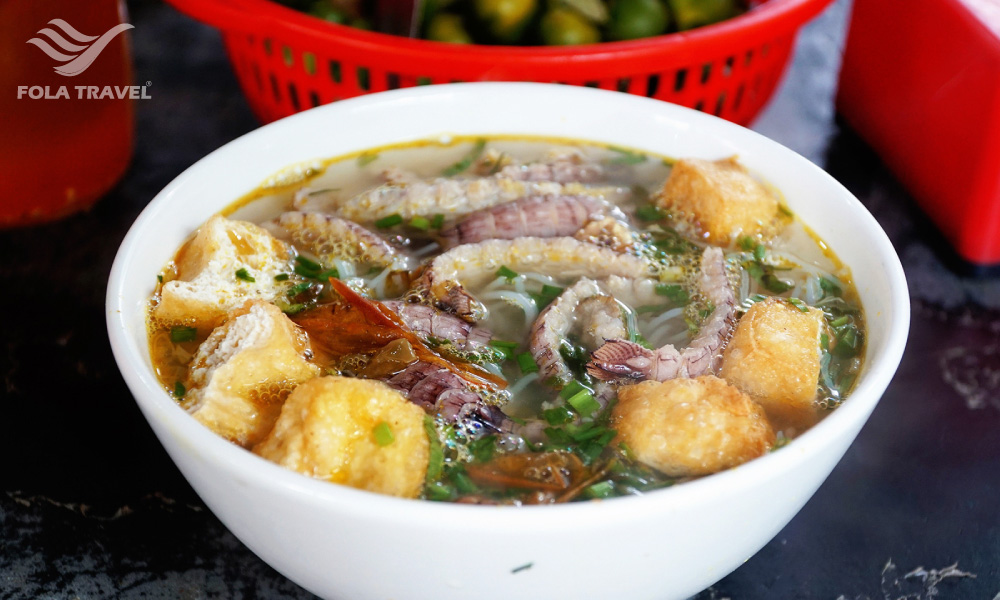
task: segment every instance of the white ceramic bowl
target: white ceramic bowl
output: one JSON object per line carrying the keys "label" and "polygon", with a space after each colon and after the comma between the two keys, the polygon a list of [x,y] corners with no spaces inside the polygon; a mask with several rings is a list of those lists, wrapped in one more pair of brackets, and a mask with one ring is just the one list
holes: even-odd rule
{"label": "white ceramic bowl", "polygon": [[[143,211],[123,242],[112,269],[107,296],[107,321],[114,354],[130,390],[163,445],[203,501],[242,542],[277,570],[319,596],[354,600],[397,599],[682,599],[697,592],[728,574],[768,542],[796,513],[827,476],[858,433],[892,377],[904,348],[909,319],[909,302],[902,268],[886,235],[862,205],[830,176],[797,154],[753,132],[705,114],[640,97],[586,88],[524,83],[476,83],[406,89],[372,95],[324,106],[265,126],[213,152],[175,179]],[[719,158],[734,155],[784,193],[788,205],[850,265],[868,318],[867,357],[855,391],[841,407],[786,448],[731,470],[642,496],[564,505],[519,508],[459,505],[397,499],[314,480],[277,466],[221,439],[185,413],[159,385],[150,366],[144,318],[156,275],[186,236],[217,211],[289,164],[448,133],[548,135],[611,143],[677,157]]]}

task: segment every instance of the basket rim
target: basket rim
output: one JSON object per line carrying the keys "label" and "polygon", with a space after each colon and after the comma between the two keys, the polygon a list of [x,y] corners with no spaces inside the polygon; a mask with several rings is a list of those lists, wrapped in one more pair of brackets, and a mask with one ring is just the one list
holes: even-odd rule
{"label": "basket rim", "polygon": [[557,47],[539,46],[459,45],[362,30],[328,22],[269,0],[166,0],[174,7],[195,19],[218,28],[225,34],[237,32],[259,35],[266,31],[273,37],[293,39],[300,43],[346,46],[356,51],[379,55],[401,53],[407,60],[444,61],[454,64],[480,64],[485,60],[497,64],[526,64],[549,65],[568,62],[610,62],[619,63],[624,59],[639,60],[661,58],[666,51],[676,58],[705,58],[706,50],[718,55],[720,47],[731,53],[738,48],[752,46],[754,41],[778,38],[792,32],[823,10],[832,0],[769,0],[734,18],[688,31],[670,33],[643,39]]}

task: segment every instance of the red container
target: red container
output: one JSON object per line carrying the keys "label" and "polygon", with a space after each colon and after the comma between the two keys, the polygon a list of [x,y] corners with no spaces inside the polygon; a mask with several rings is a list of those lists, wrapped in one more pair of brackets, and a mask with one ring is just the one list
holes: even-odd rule
{"label": "red container", "polygon": [[332,24],[265,0],[167,0],[183,12],[220,29],[241,86],[259,120],[267,122],[325,103],[372,92],[419,85],[468,81],[535,81],[585,85],[657,98],[708,112],[741,124],[750,123],[773,92],[789,59],[797,30],[832,0],[769,0],[737,18],[695,30],[639,40],[570,47],[461,46],[392,36]]}
{"label": "red container", "polygon": [[855,0],[849,36],[842,67],[837,106],[854,129],[874,148],[931,217],[964,260],[983,266],[1000,265],[1000,6],[990,0],[922,0],[918,5],[898,0]]}

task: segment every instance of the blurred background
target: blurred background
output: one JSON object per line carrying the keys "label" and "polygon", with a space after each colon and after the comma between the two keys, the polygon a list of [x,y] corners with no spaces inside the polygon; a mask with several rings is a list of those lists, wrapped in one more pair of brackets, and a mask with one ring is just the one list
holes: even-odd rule
{"label": "blurred background", "polygon": [[[990,0],[928,1],[918,8],[895,0],[821,1],[799,33],[784,31],[790,64],[772,66],[774,95],[764,93],[759,113],[745,108],[756,73],[725,62],[736,51],[725,41],[698,42],[717,49],[706,95],[687,95],[679,100],[740,122],[808,157],[845,185],[874,214],[893,242],[906,270],[913,307],[910,341],[899,371],[868,424],[831,477],[787,528],[741,568],[695,598],[702,600],[777,598],[845,600],[1000,599],[1000,468],[1000,245],[1000,144],[1000,67],[996,4]],[[300,48],[286,66],[279,24],[269,54],[262,35],[252,36],[260,85],[249,62],[232,67],[220,31],[155,0],[128,1],[127,15],[101,14],[96,7],[61,17],[92,37],[123,21],[135,27],[116,35],[89,71],[67,85],[82,85],[86,75],[105,85],[133,85],[148,97],[110,105],[106,114],[66,114],[57,100],[15,98],[22,81],[58,87],[68,78],[33,79],[54,65],[37,46],[26,44],[49,20],[24,20],[47,3],[0,0],[0,206],[6,226],[0,232],[0,316],[0,353],[0,598],[197,598],[296,599],[313,597],[262,563],[220,524],[183,480],[141,417],[113,362],[105,329],[104,293],[114,253],[131,223],[156,193],[195,161],[227,142],[294,108],[287,93],[267,96],[269,73],[285,73],[299,87],[311,76]],[[596,86],[648,94],[651,83],[624,69],[619,55]],[[646,58],[661,69],[654,98],[676,93],[677,67]],[[78,165],[95,182],[90,190],[62,183]],[[368,92],[393,85],[374,65],[368,73]],[[349,92],[316,87],[319,104]],[[322,49],[312,49],[314,67],[330,64]],[[728,76],[738,81],[722,101],[718,99]],[[302,87],[299,108],[308,108],[312,96]],[[566,82],[594,84],[580,72]],[[763,24],[761,41],[779,26]],[[627,47],[621,52],[649,53],[648,47]],[[692,82],[702,75],[687,67]]]}

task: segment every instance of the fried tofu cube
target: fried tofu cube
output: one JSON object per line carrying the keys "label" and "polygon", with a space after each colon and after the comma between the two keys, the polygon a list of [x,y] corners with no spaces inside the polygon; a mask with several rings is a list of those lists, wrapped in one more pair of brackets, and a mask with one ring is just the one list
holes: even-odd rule
{"label": "fried tofu cube", "polygon": [[618,434],[617,439],[626,443],[639,461],[668,475],[677,477],[706,475],[739,465],[767,452],[775,441],[775,435],[762,408],[745,394],[716,376],[706,375],[692,379],[678,378],[662,382],[650,381],[622,387],[612,414]]}
{"label": "fried tofu cube", "polygon": [[779,209],[778,200],[759,182],[753,178],[735,157],[721,160],[683,159],[675,163],[667,180],[655,199],[656,205],[668,211],[678,223],[690,227],[692,234],[714,245],[728,246],[741,236],[768,233],[774,226]]}
{"label": "fried tofu cube", "polygon": [[[334,376],[324,376],[302,384],[289,396],[271,433],[253,449],[256,454],[283,466],[310,476],[361,489],[402,497],[416,498],[422,490],[430,455],[430,445],[424,426],[425,411],[380,381]],[[385,430],[390,433],[391,441],[386,442]],[[376,431],[377,427],[382,429],[381,440]]]}
{"label": "fried tofu cube", "polygon": [[275,281],[274,276],[291,271],[290,262],[294,254],[290,246],[277,239],[265,230],[249,222],[231,220],[216,214],[204,224],[178,254],[176,261],[177,278],[163,284],[158,301],[152,310],[152,317],[160,326],[187,325],[208,329],[219,324],[229,312],[241,306],[249,299],[273,300],[289,287],[290,283]]}
{"label": "fried tofu cube", "polygon": [[254,301],[232,314],[229,320],[215,329],[199,347],[192,361],[189,377],[190,388],[185,396],[185,405],[195,418],[221,436],[247,448],[262,439],[272,428],[285,398],[296,385],[320,374],[320,369],[305,358],[309,348],[306,335],[278,307],[262,301]]}
{"label": "fried tofu cube", "polygon": [[725,379],[749,395],[764,407],[775,426],[779,428],[794,427],[801,430],[815,423],[817,416],[815,405],[820,374],[821,348],[821,336],[826,327],[822,311],[813,307],[804,312],[789,302],[775,298],[770,298],[753,305],[741,318],[724,353],[720,374]]}

